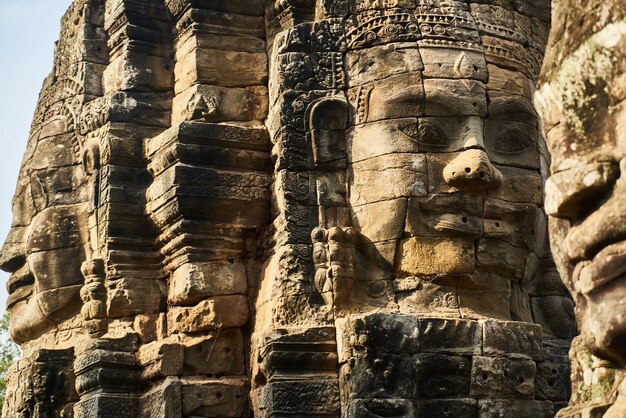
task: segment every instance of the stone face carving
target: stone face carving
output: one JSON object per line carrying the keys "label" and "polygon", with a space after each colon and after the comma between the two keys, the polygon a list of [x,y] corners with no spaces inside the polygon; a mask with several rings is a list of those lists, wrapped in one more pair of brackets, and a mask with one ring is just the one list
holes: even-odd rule
{"label": "stone face carving", "polygon": [[[597,5],[556,0],[554,4],[554,25],[536,101],[543,116],[547,142],[552,158],[551,176],[546,186],[546,209],[551,216],[552,246],[562,278],[574,297],[581,335],[575,340],[571,351],[573,394],[570,405],[560,416],[567,417],[583,416],[616,417],[626,415],[626,398],[624,373],[626,324],[624,320],[624,229],[626,212],[624,208],[624,138],[623,123],[626,118],[624,99],[626,48],[626,8],[623,2],[607,2]],[[571,21],[581,22],[576,29],[567,24]]]}
{"label": "stone face carving", "polygon": [[[14,204],[15,222],[1,255],[2,268],[12,272],[9,284],[13,336],[25,349],[25,359],[13,368],[5,417],[64,408],[78,417],[288,416],[458,416],[550,417],[569,397],[567,348],[574,331],[571,300],[556,274],[547,241],[542,193],[549,160],[531,100],[549,25],[549,2],[457,1],[453,0],[317,1],[76,0],[64,19],[53,72],[42,91]],[[21,396],[38,382],[37,354],[58,353],[63,384],[39,382],[41,397]]]}

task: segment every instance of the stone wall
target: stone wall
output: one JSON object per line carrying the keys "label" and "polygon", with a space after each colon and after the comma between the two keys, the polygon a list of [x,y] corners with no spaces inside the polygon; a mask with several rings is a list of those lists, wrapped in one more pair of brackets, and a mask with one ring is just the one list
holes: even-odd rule
{"label": "stone wall", "polygon": [[12,273],[8,286],[12,336],[24,348],[24,357],[12,368],[4,416],[149,417],[376,417],[550,417],[568,402],[569,391],[567,351],[574,332],[573,304],[556,271],[548,244],[542,191],[550,162],[532,100],[549,29],[549,1],[361,0],[208,1],[196,0],[76,0],[64,17],[53,72],[44,82],[15,196],[13,226],[0,255],[1,267]]}

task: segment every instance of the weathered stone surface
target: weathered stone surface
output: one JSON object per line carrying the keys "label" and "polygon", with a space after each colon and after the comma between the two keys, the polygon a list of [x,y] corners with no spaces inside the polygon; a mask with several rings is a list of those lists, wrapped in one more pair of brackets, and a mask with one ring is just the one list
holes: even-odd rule
{"label": "weathered stone surface", "polygon": [[471,393],[472,397],[482,398],[489,397],[504,399],[533,399],[535,395],[535,385],[536,365],[533,361],[518,359],[508,359],[500,357],[481,357],[477,356],[473,358],[472,370]]}
{"label": "weathered stone surface", "polygon": [[137,352],[137,363],[142,367],[141,378],[146,380],[171,376],[177,376],[181,375],[183,366],[183,353],[184,345],[173,343],[154,342],[152,343],[143,345]]}
{"label": "weathered stone surface", "polygon": [[474,271],[475,265],[474,242],[468,240],[458,239],[454,240],[442,238],[421,238],[415,237],[400,241],[400,251],[401,263],[398,267],[398,274],[419,275],[451,274],[470,273]]}
{"label": "weathered stone surface", "polygon": [[546,418],[554,416],[554,410],[552,404],[548,401],[534,401],[530,400],[526,401],[520,400],[513,401],[505,400],[479,400],[478,403],[479,418],[502,418],[506,417],[517,418],[530,417]]}
{"label": "weathered stone surface", "polygon": [[[543,119],[547,145],[552,158],[551,174],[546,187],[546,211],[553,217],[550,221],[551,239],[557,267],[576,304],[576,317],[581,336],[576,339],[570,352],[572,365],[572,396],[569,406],[558,414],[563,417],[588,416],[612,417],[626,414],[622,391],[616,389],[624,379],[623,365],[626,354],[623,342],[626,329],[624,318],[623,249],[624,232],[623,177],[624,148],[618,132],[624,118],[624,103],[626,35],[626,9],[621,2],[605,2],[600,5],[584,2],[554,1],[553,6],[553,24],[535,102]],[[542,318],[556,335],[568,330],[560,327],[556,320],[565,302],[555,293],[550,298],[533,300],[534,305],[547,307]],[[580,24],[576,28],[566,25],[573,18]]]}
{"label": "weathered stone surface", "polygon": [[417,416],[434,417],[440,418],[449,417],[468,418],[477,416],[477,406],[478,402],[474,399],[449,399],[427,400],[420,400],[416,402],[417,408],[419,412]]}
{"label": "weathered stone surface", "polygon": [[483,354],[491,356],[503,356],[529,358],[535,360],[541,360],[544,358],[543,347],[542,328],[538,325],[519,322],[485,321],[483,324]]}
{"label": "weathered stone surface", "polygon": [[209,297],[236,294],[245,294],[247,287],[247,279],[245,267],[240,261],[231,263],[229,262],[219,262],[199,264],[186,264],[177,269],[172,276],[169,287],[169,291],[168,300],[172,303],[178,305],[186,305],[195,303]]}
{"label": "weathered stone surface", "polygon": [[183,338],[181,342],[183,346],[183,366],[182,374],[186,376],[207,375],[242,375],[245,371],[245,348],[243,336],[239,329],[228,329],[212,332],[207,336],[191,337]]}
{"label": "weathered stone surface", "polygon": [[482,354],[482,339],[481,334],[482,328],[481,324],[475,321],[446,319],[426,318],[420,320],[421,352],[438,352],[453,355],[478,355]]}
{"label": "weathered stone surface", "polygon": [[222,379],[195,380],[181,379],[182,389],[182,408],[183,416],[201,416],[242,417],[247,415],[245,398],[248,391],[248,382],[244,379],[226,378]]}
{"label": "weathered stone surface", "polygon": [[351,418],[366,417],[373,417],[389,415],[401,417],[411,417],[416,416],[417,412],[413,402],[407,399],[359,399],[348,401],[346,416]]}
{"label": "weathered stone surface", "polygon": [[278,381],[270,383],[264,387],[261,395],[265,405],[268,405],[267,410],[268,415],[275,415],[284,414],[291,415],[299,413],[323,415],[336,415],[340,412],[339,387],[335,379],[329,380],[307,380],[293,382],[285,381]]}
{"label": "weathered stone surface", "polygon": [[[420,417],[545,416],[567,399],[564,357],[572,331],[572,303],[556,277],[547,242],[542,185],[550,160],[531,100],[549,23],[549,1],[281,0],[75,0],[63,19],[52,75],[46,79],[37,107],[14,202],[14,224],[0,255],[0,267],[12,273],[8,283],[11,333],[26,355],[10,374],[5,416],[181,417],[384,416]],[[600,158],[601,168],[570,176],[578,164],[558,161],[548,196],[549,210],[579,217],[578,203],[609,190],[619,177],[617,160]],[[565,254],[589,258],[593,247],[569,244],[597,242],[598,232],[568,241]],[[554,121],[569,109],[551,105],[547,136],[550,142],[568,124]],[[573,374],[601,376],[608,368],[583,357]],[[593,275],[604,266],[582,268],[578,284],[587,290],[595,285]],[[596,131],[615,138],[622,122],[612,116]],[[619,231],[619,222],[596,219],[597,231]],[[624,91],[608,87],[616,110]],[[75,345],[75,352],[54,356],[43,350],[61,351]],[[611,266],[620,266],[619,252],[610,252]],[[587,181],[588,191],[569,192]],[[618,192],[607,200],[619,206]],[[619,393],[616,385],[602,393]]]}
{"label": "weathered stone surface", "polygon": [[417,397],[425,399],[451,398],[462,398],[469,397],[470,389],[471,361],[466,357],[441,355],[439,354],[416,355],[416,365]]}
{"label": "weathered stone surface", "polygon": [[352,87],[406,72],[416,72],[423,69],[423,64],[418,50],[413,48],[412,44],[396,43],[378,46],[368,49],[361,49],[348,52],[346,56],[347,60],[349,83]]}
{"label": "weathered stone surface", "polygon": [[225,328],[240,327],[245,325],[249,315],[248,304],[246,298],[242,296],[219,296],[207,299],[192,307],[176,307],[169,310],[168,315],[168,329],[172,332],[186,332],[190,333]]}

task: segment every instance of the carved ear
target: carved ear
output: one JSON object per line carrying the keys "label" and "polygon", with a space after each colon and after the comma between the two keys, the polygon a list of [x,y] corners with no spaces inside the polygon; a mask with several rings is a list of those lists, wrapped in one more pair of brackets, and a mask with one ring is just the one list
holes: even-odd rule
{"label": "carved ear", "polygon": [[334,162],[346,158],[345,139],[345,131],[348,125],[349,111],[348,104],[344,99],[338,98],[326,98],[318,101],[311,105],[308,117],[308,128],[310,139],[311,155],[315,165]]}
{"label": "carved ear", "polygon": [[99,145],[94,141],[87,143],[85,149],[82,156],[82,162],[83,168],[86,174],[89,175],[93,174],[96,170],[100,169],[100,154]]}

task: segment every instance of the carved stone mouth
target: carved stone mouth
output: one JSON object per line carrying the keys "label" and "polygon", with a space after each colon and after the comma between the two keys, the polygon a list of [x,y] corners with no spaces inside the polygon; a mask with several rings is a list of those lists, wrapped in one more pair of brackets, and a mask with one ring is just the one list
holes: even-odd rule
{"label": "carved stone mouth", "polygon": [[482,227],[481,229],[482,219],[477,217],[463,216],[448,214],[439,217],[436,221],[434,228],[436,231],[446,233],[453,233],[468,236],[466,235],[478,237],[482,235]]}
{"label": "carved stone mouth", "polygon": [[622,276],[626,273],[626,240],[606,247],[596,254],[592,261],[581,261],[576,265],[573,276],[575,289],[582,294],[590,294],[618,278]]}
{"label": "carved stone mouth", "polygon": [[29,285],[24,285],[17,288],[10,294],[7,300],[6,305],[7,310],[11,309],[14,305],[27,299],[32,295],[34,287],[34,283]]}
{"label": "carved stone mouth", "polygon": [[19,288],[23,286],[30,285],[34,284],[34,277],[32,273],[26,264],[25,266],[18,270],[12,274],[7,282],[6,288],[9,294],[11,294]]}

